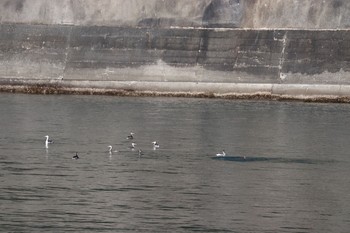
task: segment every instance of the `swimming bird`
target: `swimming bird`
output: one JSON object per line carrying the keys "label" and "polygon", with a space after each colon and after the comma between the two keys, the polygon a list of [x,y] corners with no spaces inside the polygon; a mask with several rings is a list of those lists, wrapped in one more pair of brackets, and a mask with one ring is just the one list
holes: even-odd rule
{"label": "swimming bird", "polygon": [[118,150],[116,150],[112,151],[113,147],[110,145],[107,147],[109,148],[109,152],[110,154],[116,152],[118,152]]}
{"label": "swimming bird", "polygon": [[48,135],[44,136],[46,137],[45,144],[46,148],[48,148],[48,144],[54,143],[53,142],[53,140],[50,140]]}
{"label": "swimming bird", "polygon": [[134,150],[136,145],[138,144],[134,143],[131,143],[131,146],[129,148],[133,150]]}
{"label": "swimming bird", "polygon": [[153,141],[152,144],[153,142],[153,148],[154,150],[160,147],[157,141]]}
{"label": "swimming bird", "polygon": [[71,158],[76,160],[79,159],[78,153],[76,151],[76,155],[75,155]]}
{"label": "swimming bird", "polygon": [[131,140],[134,139],[133,135],[135,134],[132,132],[129,133],[131,134],[127,136],[127,139]]}
{"label": "swimming bird", "polygon": [[215,155],[219,157],[220,156],[226,156],[225,150],[223,150],[222,153],[218,153]]}
{"label": "swimming bird", "polygon": [[140,157],[145,154],[143,152],[140,148],[138,151],[139,157]]}

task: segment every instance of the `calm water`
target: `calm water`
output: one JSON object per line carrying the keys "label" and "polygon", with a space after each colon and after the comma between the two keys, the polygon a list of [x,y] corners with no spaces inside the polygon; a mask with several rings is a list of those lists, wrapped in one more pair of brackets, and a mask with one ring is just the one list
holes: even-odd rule
{"label": "calm water", "polygon": [[[312,104],[300,103],[235,101],[203,99],[159,98],[130,98],[90,96],[53,96],[0,94],[1,121],[0,148],[0,231],[5,232],[318,232],[350,232],[350,104]],[[141,157],[129,148],[130,142],[126,138],[130,131],[134,132],[136,146],[145,152]],[[44,135],[49,135],[55,142],[45,149]],[[219,159],[214,156],[224,148],[229,157]],[[109,155],[107,145],[112,145],[120,152]],[[161,147],[154,151],[151,144],[156,139]],[[71,160],[76,151],[80,155],[80,160]]]}

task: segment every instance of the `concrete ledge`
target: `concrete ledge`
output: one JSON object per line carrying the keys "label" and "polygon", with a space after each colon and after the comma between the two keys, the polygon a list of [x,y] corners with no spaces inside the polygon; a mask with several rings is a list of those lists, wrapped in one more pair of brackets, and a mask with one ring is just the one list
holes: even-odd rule
{"label": "concrete ledge", "polygon": [[[348,85],[338,85],[318,84],[320,85],[315,84],[311,85],[301,84],[274,84],[272,88],[272,94],[284,96],[301,96],[306,97],[313,96],[350,96],[350,89],[346,88],[345,87],[342,95],[341,94],[340,90],[342,86],[349,87]],[[346,95],[346,90],[348,91]]]}
{"label": "concrete ledge", "polygon": [[294,84],[261,84],[257,83],[253,84],[239,83],[209,83],[187,82],[155,82],[133,81],[110,81],[52,80],[42,80],[34,79],[30,80],[16,79],[0,79],[0,91],[5,92],[13,92],[43,94],[84,94],[107,95],[132,96],[171,96],[194,97],[220,98],[241,99],[297,100],[319,102],[350,102],[350,85],[316,85]]}

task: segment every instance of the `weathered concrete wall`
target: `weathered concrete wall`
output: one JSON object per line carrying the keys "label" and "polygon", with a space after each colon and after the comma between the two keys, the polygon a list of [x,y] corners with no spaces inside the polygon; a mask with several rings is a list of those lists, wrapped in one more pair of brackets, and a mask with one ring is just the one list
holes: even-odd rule
{"label": "weathered concrete wall", "polygon": [[157,28],[132,28],[85,26],[33,25],[15,24],[1,24],[0,29],[0,74],[2,78],[22,78],[41,79],[54,78],[94,80],[134,81],[141,80],[147,81],[177,81],[255,83],[288,83],[311,84],[349,84],[350,56],[350,30],[284,30],[212,29],[193,29],[175,28],[171,29]]}
{"label": "weathered concrete wall", "polygon": [[0,85],[25,84],[45,85],[54,81],[55,85],[79,87],[78,83],[85,87],[110,87],[136,90],[141,82],[145,90],[178,91],[201,91],[237,93],[269,93],[294,95],[323,95],[350,96],[348,92],[350,63],[349,24],[350,2],[341,0],[318,1],[314,0],[286,0],[282,1],[258,0],[178,0],[151,0],[147,1],[135,0],[126,1],[112,0],[61,1],[47,0],[1,0],[0,8]]}
{"label": "weathered concrete wall", "polygon": [[246,28],[291,28],[314,29],[333,29],[350,27],[350,1],[346,0],[175,0],[93,0],[0,0],[0,23],[19,23],[52,24],[88,25],[113,26],[126,26],[130,27],[141,26],[161,26],[165,27],[174,26],[182,27],[187,26],[237,27]]}
{"label": "weathered concrete wall", "polygon": [[242,2],[247,2],[245,9],[245,16],[242,24],[245,27],[260,28],[290,28],[313,29],[325,29],[348,28],[350,27],[350,1],[346,0],[250,0]]}

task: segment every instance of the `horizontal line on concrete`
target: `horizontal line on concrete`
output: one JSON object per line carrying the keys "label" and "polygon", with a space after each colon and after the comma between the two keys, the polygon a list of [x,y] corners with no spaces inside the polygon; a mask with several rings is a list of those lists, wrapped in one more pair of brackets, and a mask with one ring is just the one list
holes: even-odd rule
{"label": "horizontal line on concrete", "polygon": [[262,27],[258,28],[248,27],[236,27],[232,28],[224,27],[213,27],[191,26],[179,26],[157,27],[138,26],[132,25],[117,25],[119,26],[96,24],[87,24],[65,23],[63,22],[59,24],[55,23],[39,23],[29,22],[31,23],[23,22],[10,22],[2,21],[0,25],[7,26],[25,26],[27,25],[39,27],[51,27],[74,28],[72,27],[81,28],[93,27],[98,28],[114,28],[123,29],[128,28],[132,29],[155,30],[159,29],[166,30],[191,30],[214,31],[220,32],[233,31],[349,31],[349,28],[302,28],[282,27],[270,28]]}

